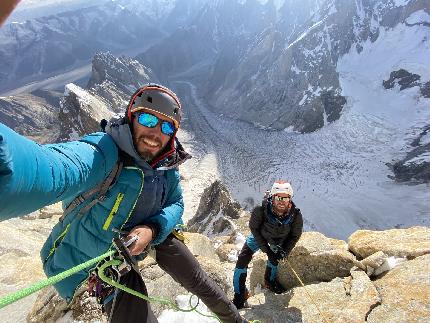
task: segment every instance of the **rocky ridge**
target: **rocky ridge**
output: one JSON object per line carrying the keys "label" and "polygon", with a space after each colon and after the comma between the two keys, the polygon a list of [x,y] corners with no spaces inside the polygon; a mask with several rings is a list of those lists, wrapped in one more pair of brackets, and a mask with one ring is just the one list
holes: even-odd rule
{"label": "rocky ridge", "polygon": [[35,140],[40,143],[46,143],[53,142],[60,136],[60,127],[57,120],[60,112],[60,101],[62,94],[58,92],[50,91],[36,91],[29,94],[24,94],[7,97],[0,97],[0,118],[1,122],[23,135],[27,136],[31,139]]}
{"label": "rocky ridge", "polygon": [[29,94],[24,94],[0,98],[0,121],[21,134],[28,136],[40,143],[50,143],[60,141],[75,140],[86,134],[100,130],[99,122],[103,119],[108,119],[113,116],[124,112],[130,96],[139,86],[151,82],[158,82],[156,76],[147,68],[135,60],[124,56],[116,57],[109,52],[95,54],[93,59],[92,68],[92,75],[85,89],[72,83],[66,85],[64,93],[44,90],[39,90]]}

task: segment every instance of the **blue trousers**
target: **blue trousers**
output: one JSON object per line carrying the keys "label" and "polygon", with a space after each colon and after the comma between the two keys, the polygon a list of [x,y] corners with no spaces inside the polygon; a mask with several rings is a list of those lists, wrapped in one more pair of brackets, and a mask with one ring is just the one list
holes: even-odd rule
{"label": "blue trousers", "polygon": [[[249,235],[246,240],[245,244],[242,248],[237,260],[236,267],[234,271],[233,280],[234,292],[238,294],[243,294],[245,291],[245,285],[247,273],[248,266],[252,258],[254,253],[260,249],[253,235]],[[268,281],[275,281],[278,268],[278,263],[271,263],[268,259],[266,263],[265,280]]]}

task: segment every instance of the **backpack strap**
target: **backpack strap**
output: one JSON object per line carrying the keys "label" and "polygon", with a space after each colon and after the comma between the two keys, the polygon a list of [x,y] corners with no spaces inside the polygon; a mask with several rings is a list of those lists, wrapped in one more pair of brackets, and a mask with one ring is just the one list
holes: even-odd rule
{"label": "backpack strap", "polygon": [[88,204],[79,211],[79,216],[83,215],[91,208],[96,204],[106,199],[106,193],[109,189],[117,180],[122,170],[123,166],[123,163],[120,159],[115,165],[105,180],[89,190],[76,197],[67,207],[64,211],[62,215],[59,220],[61,223],[67,215],[80,205],[91,197],[98,193],[98,196]]}

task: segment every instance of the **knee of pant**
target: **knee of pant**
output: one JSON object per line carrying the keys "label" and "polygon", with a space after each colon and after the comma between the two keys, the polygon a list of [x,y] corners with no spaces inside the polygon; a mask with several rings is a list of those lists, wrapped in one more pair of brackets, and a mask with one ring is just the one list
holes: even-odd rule
{"label": "knee of pant", "polygon": [[183,277],[178,277],[179,279],[178,280],[184,288],[191,291],[196,287],[201,284],[205,284],[207,280],[207,276],[201,269],[199,270],[195,270],[191,272],[190,273],[190,274]]}
{"label": "knee of pant", "polygon": [[246,240],[246,244],[253,253],[255,253],[259,248],[259,247],[253,235],[249,235]]}

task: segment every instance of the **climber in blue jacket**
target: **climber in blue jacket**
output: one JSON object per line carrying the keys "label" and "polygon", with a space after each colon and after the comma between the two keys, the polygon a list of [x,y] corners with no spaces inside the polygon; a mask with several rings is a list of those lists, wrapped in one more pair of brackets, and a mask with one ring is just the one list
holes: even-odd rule
{"label": "climber in blue jacket", "polygon": [[[40,145],[22,136],[0,123],[0,219],[4,220],[24,215],[47,205],[63,201],[64,214],[56,224],[40,252],[45,273],[49,277],[103,254],[112,248],[112,239],[120,233],[125,233],[125,239],[137,239],[128,247],[131,255],[137,256],[152,246],[156,252],[156,260],[160,267],[191,292],[196,295],[224,322],[242,322],[240,315],[224,293],[206,274],[188,249],[175,233],[175,228],[182,223],[182,216],[184,208],[180,178],[177,166],[190,157],[183,149],[176,137],[181,122],[182,110],[180,102],[175,93],[165,87],[152,83],[139,89],[132,95],[124,117],[104,123],[104,131],[90,134],[77,141],[63,143]],[[157,322],[149,304],[144,300],[127,293],[117,292],[112,288],[105,288],[97,296],[113,322]],[[61,296],[71,301],[77,289],[90,278],[98,281],[90,269],[86,269],[54,285]],[[120,277],[120,283],[147,295],[146,287],[139,272],[132,270]]]}

